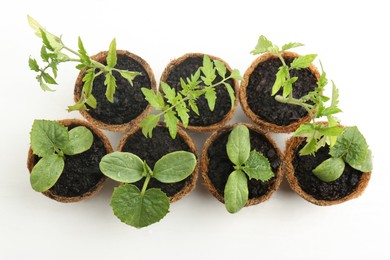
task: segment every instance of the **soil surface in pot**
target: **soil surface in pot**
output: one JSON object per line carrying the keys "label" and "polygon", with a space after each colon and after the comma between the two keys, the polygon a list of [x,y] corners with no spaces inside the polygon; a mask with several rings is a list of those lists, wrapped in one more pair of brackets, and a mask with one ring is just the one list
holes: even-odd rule
{"label": "soil surface in pot", "polygon": [[297,149],[293,161],[293,165],[295,172],[294,174],[302,190],[319,200],[338,200],[352,193],[356,188],[363,173],[354,169],[347,164],[343,173],[340,178],[332,182],[326,182],[322,181],[312,174],[312,170],[325,160],[329,158],[329,147],[327,146],[320,148],[317,152],[315,156],[299,156],[298,152],[303,148],[306,143],[305,140]]}
{"label": "soil surface in pot", "polygon": [[[246,92],[247,103],[250,108],[260,119],[281,126],[285,126],[297,121],[307,115],[307,111],[301,107],[294,105],[286,104],[276,101],[274,96],[271,96],[272,91],[272,87],[275,81],[278,69],[282,64],[278,58],[271,58],[257,65],[256,67],[250,76]],[[291,77],[298,77],[298,79],[293,85],[293,94],[294,98],[299,98],[314,90],[317,85],[315,76],[311,73],[309,69],[302,69],[300,70],[294,70],[290,71]],[[286,59],[286,63],[289,65],[292,61],[292,59]],[[282,89],[277,94],[282,96]]]}
{"label": "soil surface in pot", "polygon": [[[93,144],[90,149],[80,154],[69,156],[65,154],[65,164],[64,169],[60,177],[56,183],[49,191],[57,195],[65,197],[75,197],[80,196],[86,193],[96,186],[100,180],[104,177],[99,168],[100,161],[105,154],[107,154],[103,141],[92,131],[94,138]],[[76,126],[68,126],[69,131]],[[36,162],[39,160],[36,156]]]}
{"label": "soil surface in pot", "polygon": [[[194,126],[207,126],[212,125],[218,123],[223,120],[226,115],[231,109],[231,102],[230,97],[224,85],[222,84],[215,87],[217,98],[214,110],[215,111],[211,112],[206,99],[203,95],[197,99],[197,103],[200,115],[198,115],[190,109],[189,113],[190,117],[189,121],[189,125]],[[170,87],[174,88],[178,91],[182,90],[180,83],[180,78],[186,79],[187,77],[190,78],[191,74],[194,74],[198,68],[202,66],[203,62],[203,57],[189,57],[179,64],[176,65],[171,71],[166,80],[166,82]],[[234,81],[231,79],[227,81],[232,87],[234,90]],[[213,83],[221,81],[223,79],[219,76],[217,76]],[[229,76],[231,72],[227,71],[227,76]]]}
{"label": "soil surface in pot", "polygon": [[[153,138],[146,138],[139,130],[128,138],[122,149],[123,152],[130,152],[140,157],[141,159],[146,161],[150,168],[153,169],[156,162],[163,156],[171,152],[178,151],[191,151],[185,140],[178,134],[175,139],[171,139],[168,129],[159,125],[153,131]],[[154,178],[151,178],[147,188],[159,188],[170,197],[171,197],[183,189],[187,181],[191,182],[192,174],[180,182],[168,184],[160,182]],[[134,184],[141,190],[145,179],[144,178]]]}
{"label": "soil surface in pot", "polygon": [[[223,196],[224,194],[224,189],[228,178],[230,174],[234,170],[233,166],[228,157],[226,150],[226,145],[230,131],[222,134],[211,144],[208,150],[209,163],[208,168],[208,176],[218,192]],[[251,150],[255,149],[256,151],[260,152],[267,157],[271,165],[273,172],[277,174],[280,163],[280,159],[278,156],[277,152],[269,141],[262,135],[250,129],[250,136]],[[268,191],[270,186],[275,182],[276,176],[265,182],[253,179],[249,180],[248,178],[249,199],[256,198],[266,194]]]}
{"label": "soil surface in pot", "polygon": [[94,79],[92,95],[97,99],[97,107],[94,109],[89,107],[89,114],[94,118],[108,124],[122,124],[127,123],[139,116],[144,111],[148,104],[143,95],[141,88],[143,87],[151,89],[151,82],[147,72],[146,71],[139,62],[126,55],[118,54],[117,57],[117,64],[115,68],[132,71],[140,72],[143,74],[136,77],[133,81],[133,86],[115,70],[113,74],[116,79],[117,87],[114,96],[114,103],[109,102],[105,96],[106,88],[104,84],[105,76],[102,74]]}

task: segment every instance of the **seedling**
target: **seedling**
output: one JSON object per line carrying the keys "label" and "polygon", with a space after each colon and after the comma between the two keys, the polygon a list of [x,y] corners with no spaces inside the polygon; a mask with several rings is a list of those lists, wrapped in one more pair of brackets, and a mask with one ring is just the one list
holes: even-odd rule
{"label": "seedling", "polygon": [[[294,69],[298,70],[308,68],[317,56],[316,54],[303,55],[296,58],[288,65],[283,57],[283,52],[293,48],[303,46],[303,44],[297,42],[285,44],[280,48],[261,35],[255,48],[251,53],[256,54],[270,53],[277,56],[280,60],[282,64],[276,75],[276,79],[272,88],[272,94],[277,101],[302,107],[310,114],[311,121],[303,124],[294,132],[294,136],[301,136],[306,138],[306,144],[300,151],[300,155],[315,155],[319,148],[329,144],[331,158],[326,160],[313,170],[313,173],[322,180],[328,182],[338,179],[344,171],[345,163],[360,171],[366,172],[372,170],[372,162],[371,153],[364,137],[356,127],[349,127],[343,128],[340,124],[340,122],[334,115],[342,111],[338,106],[339,102],[339,91],[332,80],[332,94],[331,98],[324,95],[325,88],[328,84],[327,76],[321,64],[322,73],[315,89],[299,99],[293,97],[293,84],[299,78],[290,76],[290,71]],[[326,118],[325,123],[319,124],[315,120]],[[330,104],[326,103],[330,100]]]}
{"label": "seedling", "polygon": [[94,79],[101,74],[105,74],[105,79],[104,83],[107,88],[105,94],[107,99],[112,103],[114,102],[114,96],[117,85],[116,80],[113,74],[114,71],[118,72],[121,76],[128,80],[131,86],[135,77],[142,74],[138,72],[116,69],[115,66],[117,64],[116,45],[115,37],[111,42],[107,57],[107,66],[101,63],[91,59],[87,53],[80,37],[78,37],[78,51],[73,50],[64,44],[60,36],[57,36],[47,31],[35,20],[28,15],[28,21],[37,36],[43,40],[43,45],[41,49],[41,57],[44,64],[42,67],[39,66],[37,60],[29,57],[29,68],[39,74],[35,77],[44,91],[55,91],[47,85],[57,85],[56,79],[58,70],[58,65],[67,62],[75,62],[78,70],[86,69],[86,73],[82,80],[84,83],[80,99],[76,104],[68,107],[68,111],[79,110],[87,110],[87,105],[96,109],[97,101],[92,94],[93,84]]}
{"label": "seedling", "polygon": [[[234,69],[228,77],[227,70],[223,62],[216,60],[211,60],[206,54],[203,59],[203,64],[191,77],[184,79],[180,77],[180,83],[183,90],[177,91],[166,83],[161,82],[163,94],[160,92],[156,93],[152,90],[145,88],[141,88],[145,98],[151,105],[155,109],[162,112],[155,114],[151,114],[141,122],[142,130],[143,134],[147,137],[152,137],[152,131],[156,126],[161,116],[164,116],[164,120],[169,130],[171,137],[175,139],[177,132],[177,125],[181,122],[183,127],[187,127],[189,122],[189,116],[188,112],[191,110],[199,116],[199,110],[197,104],[197,99],[204,95],[207,101],[210,110],[214,111],[216,101],[217,97],[216,92],[216,87],[223,84],[229,94],[231,101],[231,108],[234,109],[235,97],[235,93],[233,88],[227,81],[231,79],[241,80],[242,78],[238,70]],[[218,75],[223,79],[217,83],[213,83]]]}
{"label": "seedling", "polygon": [[268,160],[263,154],[255,150],[251,150],[249,130],[245,125],[238,125],[233,129],[228,138],[226,149],[228,156],[234,167],[234,171],[229,176],[224,191],[224,196],[225,206],[228,212],[235,213],[244,207],[248,200],[248,188],[247,177],[250,179],[254,179],[264,181],[271,179],[274,175]]}
{"label": "seedling", "polygon": [[[111,201],[111,206],[115,215],[123,222],[133,227],[140,228],[150,225],[159,221],[169,212],[169,198],[161,189],[153,188],[148,188],[148,183],[152,177],[163,183],[176,183],[188,177],[194,170],[196,166],[196,158],[193,153],[182,151],[177,151],[165,155],[156,162],[153,170],[149,167],[147,163],[134,154],[125,152],[116,152],[108,154],[101,159],[100,166],[101,171],[108,177],[124,184],[114,189]],[[141,191],[137,186],[130,184],[140,180],[145,177],[145,180]]]}
{"label": "seedling", "polygon": [[93,135],[89,129],[83,126],[78,126],[68,131],[68,128],[55,121],[41,120],[34,120],[33,126],[30,134],[31,146],[33,153],[41,158],[33,168],[30,177],[31,187],[38,192],[43,192],[48,190],[57,182],[63,171],[65,163],[65,155],[74,155],[79,154],[89,149],[93,142]]}

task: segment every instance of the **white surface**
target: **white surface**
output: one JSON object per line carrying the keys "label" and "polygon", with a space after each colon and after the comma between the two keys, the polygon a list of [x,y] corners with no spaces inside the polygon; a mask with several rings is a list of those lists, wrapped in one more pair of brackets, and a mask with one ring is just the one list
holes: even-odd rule
{"label": "white surface", "polygon": [[[221,5],[209,0],[185,1],[28,1],[14,0],[3,3],[0,24],[1,123],[0,242],[0,259],[322,259],[389,259],[388,240],[390,232],[389,196],[390,170],[388,164],[388,134],[383,123],[388,121],[389,72],[388,29],[390,18],[384,1],[224,1]],[[344,125],[357,125],[365,135],[373,151],[375,167],[368,187],[361,198],[336,206],[328,207],[314,206],[299,197],[289,189],[286,179],[268,202],[247,208],[234,215],[228,214],[223,207],[204,187],[201,180],[191,194],[171,206],[171,211],[161,222],[140,230],[124,225],[112,214],[109,202],[114,183],[108,182],[102,192],[87,201],[71,204],[61,204],[31,190],[26,165],[30,126],[35,118],[53,119],[82,118],[77,112],[67,113],[64,108],[72,103],[73,84],[78,73],[72,64],[61,65],[58,80],[60,84],[55,93],[44,93],[39,87],[27,65],[29,55],[39,58],[40,40],[34,36],[27,23],[27,13],[35,18],[50,31],[63,35],[64,43],[77,48],[77,36],[81,36],[90,55],[107,49],[112,38],[116,37],[118,49],[126,49],[143,57],[151,66],[158,80],[165,66],[170,60],[187,52],[203,52],[224,58],[233,68],[237,68],[243,73],[255,57],[249,54],[256,43],[259,35],[263,34],[278,44],[294,41],[306,43],[299,53],[318,53],[329,77],[334,80],[340,89],[342,114],[341,118]],[[194,135],[200,148],[207,135]],[[239,109],[234,121],[248,121]],[[109,134],[114,146],[119,141],[120,134]],[[284,136],[275,136],[281,144]]]}

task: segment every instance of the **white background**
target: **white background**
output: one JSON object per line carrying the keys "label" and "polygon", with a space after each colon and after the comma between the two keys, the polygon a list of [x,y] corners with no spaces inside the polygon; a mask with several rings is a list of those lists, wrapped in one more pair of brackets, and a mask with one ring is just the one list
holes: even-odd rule
{"label": "white background", "polygon": [[[0,259],[344,259],[389,259],[390,209],[390,170],[387,163],[389,144],[387,131],[389,86],[389,32],[390,18],[384,1],[220,1],[124,1],[31,1],[13,0],[2,3],[0,19],[1,132],[0,195]],[[337,206],[321,207],[310,204],[291,191],[286,180],[267,202],[247,208],[234,215],[228,214],[223,206],[205,188],[201,179],[193,192],[171,206],[170,213],[161,221],[149,227],[139,230],[121,223],[112,213],[109,203],[114,183],[109,181],[98,195],[80,203],[61,204],[31,190],[26,164],[30,128],[35,118],[53,119],[82,118],[77,112],[67,113],[65,108],[72,103],[73,86],[78,72],[71,63],[60,66],[57,91],[53,93],[43,93],[27,65],[29,55],[39,58],[40,40],[36,38],[27,23],[27,14],[31,15],[51,32],[63,35],[64,43],[77,49],[77,36],[81,36],[90,55],[107,49],[112,38],[116,37],[118,49],[126,49],[144,58],[151,66],[158,80],[166,64],[172,59],[189,52],[201,52],[219,56],[243,73],[255,57],[249,54],[261,33],[280,45],[292,41],[305,43],[298,53],[318,53],[330,79],[334,80],[340,90],[341,100],[340,105],[344,112],[340,117],[344,125],[357,125],[367,138],[374,155],[374,170],[369,185],[361,197]],[[248,121],[240,107],[232,122]],[[200,150],[207,135],[192,134]],[[122,135],[108,133],[115,147]],[[282,148],[286,136],[274,135]]]}

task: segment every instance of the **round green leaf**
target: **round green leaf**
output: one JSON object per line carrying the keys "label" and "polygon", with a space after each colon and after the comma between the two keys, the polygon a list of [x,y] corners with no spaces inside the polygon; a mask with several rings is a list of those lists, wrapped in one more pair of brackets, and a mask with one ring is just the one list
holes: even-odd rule
{"label": "round green leaf", "polygon": [[226,147],[228,156],[232,163],[236,164],[234,165],[240,166],[244,163],[245,163],[248,158],[250,154],[250,137],[248,128],[244,125],[238,125],[232,130],[228,138],[228,141]]}
{"label": "round green leaf", "polygon": [[182,180],[189,176],[194,170],[197,162],[194,154],[189,152],[183,151],[177,151],[168,154],[164,156],[156,162],[153,172],[153,177],[161,182],[166,183],[174,183]]}
{"label": "round green leaf", "polygon": [[359,164],[359,163],[354,164],[353,166],[351,165],[353,168],[362,172],[370,172],[372,170],[373,166],[372,157],[372,153],[370,149],[368,149],[366,155],[365,159]]}
{"label": "round green leaf", "polygon": [[129,184],[125,184],[114,189],[111,201],[111,206],[115,215],[123,222],[133,227],[140,228],[150,225],[159,221],[169,212],[169,199],[164,192],[159,189],[152,188],[145,191],[144,196],[136,186]]}
{"label": "round green leaf", "polygon": [[248,159],[245,163],[245,167],[242,168],[251,180],[253,178],[257,180],[266,181],[274,177],[274,174],[267,158],[263,155],[255,150],[253,150],[250,154],[250,155]]}
{"label": "round green leaf", "polygon": [[344,170],[345,166],[343,159],[339,158],[333,158],[333,157],[324,161],[313,170],[313,174],[317,176],[320,180],[327,182],[330,182],[338,179],[342,174]]}
{"label": "round green leaf", "polygon": [[46,157],[41,158],[38,162],[34,167],[30,175],[30,182],[33,189],[38,192],[43,192],[49,189],[56,183],[62,172],[64,168],[64,159],[56,154],[53,154]]}
{"label": "round green leaf", "polygon": [[131,153],[121,152],[114,152],[104,156],[101,161],[99,165],[100,169],[104,175],[116,181],[120,182],[131,183],[135,182],[139,180],[143,177],[144,168],[142,160],[137,156]]}
{"label": "round green leaf", "polygon": [[233,213],[237,212],[244,207],[248,200],[248,192],[249,194],[247,183],[247,179],[244,172],[237,170],[231,173],[228,178],[224,191],[224,196],[225,206],[228,212]]}
{"label": "round green leaf", "polygon": [[74,128],[69,131],[69,141],[63,150],[64,154],[72,155],[79,154],[87,150],[92,146],[93,140],[93,135],[92,133],[87,127],[83,126],[79,126]]}

